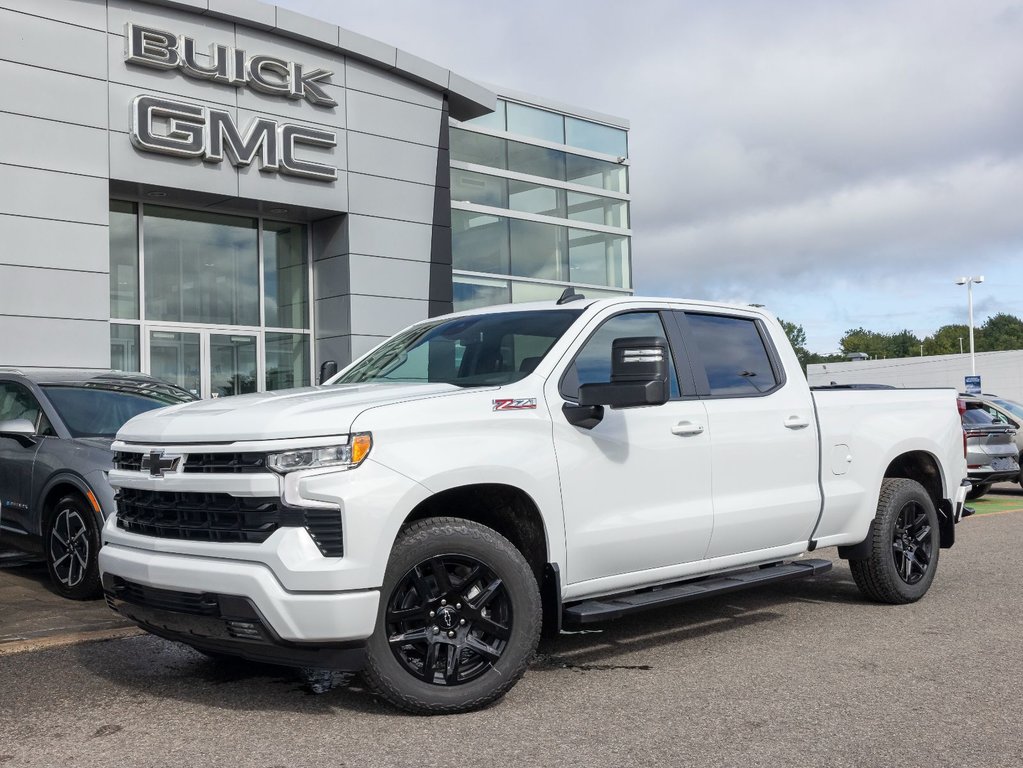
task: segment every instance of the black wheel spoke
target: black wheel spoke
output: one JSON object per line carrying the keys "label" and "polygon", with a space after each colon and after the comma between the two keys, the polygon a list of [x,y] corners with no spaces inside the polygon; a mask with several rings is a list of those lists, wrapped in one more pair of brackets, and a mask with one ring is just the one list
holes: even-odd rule
{"label": "black wheel spoke", "polygon": [[420,601],[425,604],[431,600],[431,596],[429,588],[420,571],[418,566],[411,572],[410,576]]}
{"label": "black wheel spoke", "polygon": [[418,605],[413,607],[397,609],[389,609],[386,618],[387,622],[402,622],[419,619],[424,620],[429,616],[426,607],[422,605]]}
{"label": "black wheel spoke", "polygon": [[435,579],[438,590],[442,596],[450,593],[452,589],[450,578],[446,567],[442,559],[438,557],[430,559],[430,567]]}
{"label": "black wheel spoke", "polygon": [[404,644],[422,642],[428,642],[429,635],[425,627],[417,630],[413,630],[406,632],[390,636],[388,640],[392,645],[397,644]]}
{"label": "black wheel spoke", "polygon": [[485,633],[496,637],[501,640],[508,640],[510,637],[510,628],[484,617],[482,617],[474,621],[473,626]]}
{"label": "black wheel spoke", "polygon": [[488,585],[475,599],[473,605],[477,609],[482,609],[488,606],[502,587],[502,581],[498,578],[494,578]]}
{"label": "black wheel spoke", "polygon": [[438,652],[440,644],[435,642],[430,642],[427,647],[427,652],[424,661],[422,672],[422,676],[425,681],[430,682],[434,682],[434,673],[437,662]]}
{"label": "black wheel spoke", "polygon": [[500,652],[494,647],[486,643],[482,640],[470,634],[466,638],[465,646],[491,662],[496,661],[500,658]]}
{"label": "black wheel spoke", "polygon": [[449,685],[458,683],[458,676],[462,652],[461,648],[453,644],[449,644],[447,660],[445,672],[445,680]]}

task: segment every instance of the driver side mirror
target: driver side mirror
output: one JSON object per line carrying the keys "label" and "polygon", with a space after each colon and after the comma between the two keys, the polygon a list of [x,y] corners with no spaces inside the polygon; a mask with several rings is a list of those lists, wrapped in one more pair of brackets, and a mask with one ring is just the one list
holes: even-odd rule
{"label": "driver side mirror", "polygon": [[612,342],[610,383],[584,384],[579,388],[579,406],[607,406],[619,408],[660,405],[668,401],[670,394],[668,365],[670,356],[667,340],[660,337],[630,337],[616,339]]}
{"label": "driver side mirror", "polygon": [[319,375],[318,384],[322,384],[327,380],[335,375],[338,371],[338,365],[336,361],[328,360],[323,363],[320,368]]}
{"label": "driver side mirror", "polygon": [[0,437],[10,438],[16,440],[24,446],[29,446],[35,443],[35,438],[36,432],[34,424],[28,419],[21,418],[3,421],[0,421]]}

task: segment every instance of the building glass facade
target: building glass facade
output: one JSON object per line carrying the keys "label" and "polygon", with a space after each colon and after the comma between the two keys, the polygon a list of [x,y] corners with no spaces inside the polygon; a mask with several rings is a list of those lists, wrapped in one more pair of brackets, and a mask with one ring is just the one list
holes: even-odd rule
{"label": "building glass facade", "polygon": [[455,311],[499,303],[556,299],[570,285],[591,297],[628,294],[632,292],[627,128],[508,98],[499,98],[493,114],[450,125],[452,228],[453,300]]}

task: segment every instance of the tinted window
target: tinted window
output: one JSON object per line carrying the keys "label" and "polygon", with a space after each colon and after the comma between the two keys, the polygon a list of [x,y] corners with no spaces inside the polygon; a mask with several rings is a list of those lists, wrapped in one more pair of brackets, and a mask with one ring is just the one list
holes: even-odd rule
{"label": "tinted window", "polygon": [[702,314],[687,313],[688,322],[704,364],[711,394],[730,396],[747,395],[767,392],[776,386],[778,382],[770,362],[770,358],[755,320],[742,318]]}
{"label": "tinted window", "polygon": [[44,385],[43,389],[73,437],[113,437],[123,424],[135,416],[151,410],[173,404],[192,401],[194,397],[184,391],[161,387],[151,392],[125,391],[85,384],[81,385]]}
{"label": "tinted window", "polygon": [[18,420],[23,419],[30,421],[33,425],[38,435],[50,435],[54,433],[36,398],[24,386],[11,382],[0,382],[0,421]]}
{"label": "tinted window", "polygon": [[[604,322],[592,335],[578,353],[562,380],[560,392],[565,398],[577,398],[579,385],[591,383],[610,383],[612,342],[617,338],[653,336],[667,338],[658,312],[635,312],[615,316]],[[669,365],[671,398],[680,398],[680,389],[674,365]]]}
{"label": "tinted window", "polygon": [[453,318],[445,321],[415,326],[400,333],[385,343],[333,383],[340,384],[371,382],[441,382],[464,386],[504,385],[523,379],[532,372],[543,357],[580,314],[580,310],[543,310],[539,311],[503,312]]}
{"label": "tinted window", "polygon": [[997,420],[979,403],[968,403],[965,410],[962,415],[963,424],[969,426],[989,426],[1003,422]]}

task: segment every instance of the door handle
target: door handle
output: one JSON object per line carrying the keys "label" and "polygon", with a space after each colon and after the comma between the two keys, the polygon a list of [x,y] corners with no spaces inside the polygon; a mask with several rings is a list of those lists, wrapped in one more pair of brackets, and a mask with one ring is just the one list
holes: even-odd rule
{"label": "door handle", "polygon": [[809,426],[810,422],[808,418],[793,415],[787,418],[784,423],[784,427],[794,430],[802,429]]}
{"label": "door handle", "polygon": [[687,421],[682,421],[672,427],[671,430],[674,435],[683,436],[690,436],[702,434],[704,430],[703,425],[697,424]]}

